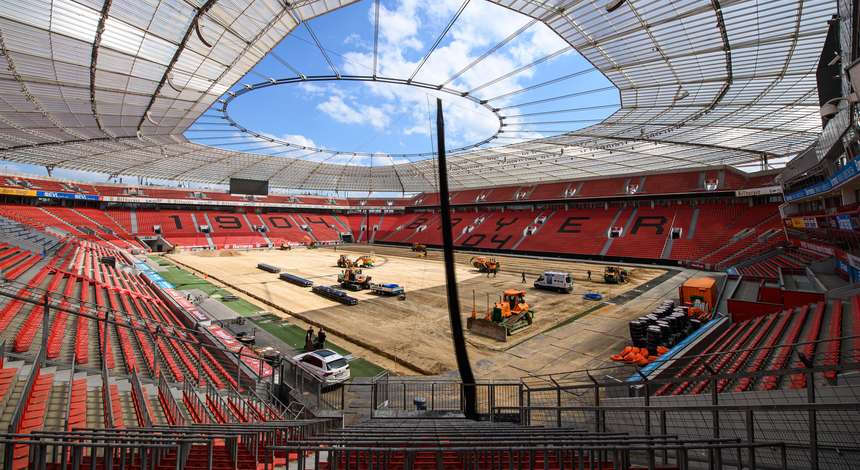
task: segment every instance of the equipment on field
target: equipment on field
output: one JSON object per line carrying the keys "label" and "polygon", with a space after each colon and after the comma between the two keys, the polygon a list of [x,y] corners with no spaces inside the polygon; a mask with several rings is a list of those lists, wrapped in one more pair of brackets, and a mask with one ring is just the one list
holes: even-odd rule
{"label": "equipment on field", "polygon": [[354,267],[350,267],[341,272],[338,276],[338,283],[345,289],[353,291],[357,291],[369,288],[371,279],[371,277],[362,273],[362,270]]}
{"label": "equipment on field", "polygon": [[359,301],[345,292],[328,286],[318,286],[320,285],[312,287],[312,292],[332,300],[348,305],[356,305]]}
{"label": "equipment on field", "polygon": [[336,265],[341,268],[359,267],[360,268],[370,268],[374,267],[375,263],[375,258],[369,255],[359,256],[355,261],[351,261],[347,255],[340,255]]}
{"label": "equipment on field", "polygon": [[490,258],[479,256],[477,257],[472,257],[470,260],[470,264],[480,272],[485,273],[498,273],[500,269],[500,263],[494,258]]}
{"label": "equipment on field", "polygon": [[285,273],[280,273],[279,278],[284,281],[303,287],[308,287],[313,286],[313,281],[311,281],[301,277],[284,272]]}
{"label": "equipment on field", "polygon": [[256,268],[272,273],[279,273],[281,269],[277,267],[269,264],[263,263],[259,263]]}
{"label": "equipment on field", "polygon": [[603,299],[603,295],[598,292],[591,291],[584,294],[583,293],[583,298],[584,300],[595,301],[599,301]]}
{"label": "equipment on field", "polygon": [[375,263],[375,258],[369,255],[365,255],[356,259],[353,263],[353,265],[362,268],[370,268],[374,267]]}
{"label": "equipment on field", "polygon": [[389,296],[397,296],[402,295],[406,292],[403,287],[397,284],[370,283],[369,286],[370,291],[375,294]]}
{"label": "equipment on field", "polygon": [[624,268],[615,266],[606,266],[604,273],[604,279],[605,283],[610,284],[620,284],[625,283],[629,281],[629,275],[628,271]]}
{"label": "equipment on field", "polygon": [[413,243],[412,247],[412,251],[417,252],[422,252],[426,253],[427,249],[426,245],[419,243]]}
{"label": "equipment on field", "polygon": [[572,277],[570,273],[564,272],[552,272],[548,271],[541,274],[534,283],[534,287],[540,289],[552,290],[567,293],[571,293],[573,289]]}
{"label": "equipment on field", "polygon": [[504,291],[501,299],[489,310],[484,318],[477,318],[477,312],[473,309],[472,315],[467,321],[467,328],[474,333],[502,341],[507,341],[507,337],[531,325],[534,319],[534,313],[525,300],[525,290],[509,289]]}

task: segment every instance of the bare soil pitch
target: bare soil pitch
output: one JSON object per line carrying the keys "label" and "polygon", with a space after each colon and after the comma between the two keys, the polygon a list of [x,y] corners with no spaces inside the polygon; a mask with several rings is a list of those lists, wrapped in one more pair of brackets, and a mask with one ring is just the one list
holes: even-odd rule
{"label": "bare soil pitch", "polygon": [[[433,252],[424,260],[406,248],[370,246],[352,246],[335,251],[329,248],[310,250],[301,248],[289,251],[252,251],[235,253],[190,252],[168,255],[173,259],[272,303],[296,317],[321,326],[333,333],[407,367],[397,372],[442,374],[456,369],[451,341],[441,253]],[[478,314],[483,315],[487,307],[497,300],[503,290],[510,288],[526,289],[526,299],[536,313],[532,327],[513,336],[505,344],[466,332],[470,358],[482,376],[481,363],[492,364],[492,376],[500,377],[500,365],[513,358],[509,352],[519,345],[517,356],[523,348],[534,349],[534,361],[552,361],[552,345],[532,344],[549,340],[534,337],[567,322],[589,310],[588,323],[599,322],[601,313],[612,306],[598,306],[582,298],[582,294],[589,291],[599,291],[609,303],[617,296],[663,274],[664,269],[631,267],[631,282],[621,285],[607,285],[602,282],[603,265],[572,261],[497,256],[503,269],[496,277],[487,278],[469,265],[470,254],[458,253],[456,271],[464,326],[473,308],[473,293]],[[360,300],[357,306],[345,306],[313,294],[309,288],[302,288],[280,280],[277,275],[258,270],[255,265],[262,262],[280,267],[284,271],[310,279],[317,284],[334,285],[341,269],[336,266],[338,255],[347,254],[353,258],[370,252],[378,256],[379,266],[364,271],[376,281],[401,284],[407,291],[407,300],[378,297],[366,291],[351,294]],[[533,280],[544,271],[571,272],[575,281],[573,294],[561,294],[532,288]],[[583,330],[582,337],[568,340],[587,342],[599,338],[588,338],[595,333]],[[519,377],[521,371],[511,370],[510,377]],[[592,270],[593,281],[587,281],[587,270]],[[524,271],[528,282],[523,284],[521,278]]]}

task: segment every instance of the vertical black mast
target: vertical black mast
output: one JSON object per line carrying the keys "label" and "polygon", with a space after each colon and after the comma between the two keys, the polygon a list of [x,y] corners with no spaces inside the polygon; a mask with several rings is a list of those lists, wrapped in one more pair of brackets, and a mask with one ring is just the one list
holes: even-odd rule
{"label": "vertical black mast", "polygon": [[437,138],[438,160],[439,190],[442,229],[443,249],[445,268],[449,315],[454,349],[460,375],[464,388],[464,413],[467,418],[477,419],[475,380],[468,357],[462,325],[460,305],[456,281],[453,247],[453,238],[451,230],[451,220],[445,145],[443,112],[441,99],[437,99]]}

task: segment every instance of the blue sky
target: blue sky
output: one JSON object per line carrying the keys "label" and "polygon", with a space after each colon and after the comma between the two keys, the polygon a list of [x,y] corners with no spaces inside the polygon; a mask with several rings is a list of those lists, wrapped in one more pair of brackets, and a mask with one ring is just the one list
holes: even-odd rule
{"label": "blue sky", "polygon": [[[416,73],[414,80],[434,84],[450,82],[447,86],[471,94],[502,110],[511,131],[491,145],[511,144],[513,138],[533,138],[574,130],[601,120],[617,109],[618,91],[578,53],[570,49],[506,79],[491,84],[494,79],[565,49],[568,45],[541,23],[486,1],[470,1],[445,37],[419,70],[421,60],[462,5],[462,1],[381,0],[377,75],[405,79]],[[433,152],[431,129],[436,96],[441,96],[445,105],[447,148],[471,145],[494,135],[500,120],[490,111],[462,97],[404,85],[362,82],[326,81],[273,86],[244,94],[230,102],[229,115],[247,129],[298,145],[349,152],[404,154]],[[308,22],[311,28],[340,75],[373,75],[374,1],[364,0]],[[294,69],[305,75],[335,75],[305,27],[298,27],[273,49],[276,56],[268,55],[232,89],[271,78],[296,77]],[[208,132],[220,127],[204,124],[213,120],[205,117],[185,134],[189,139],[210,145],[228,144],[223,148],[293,156],[298,152],[285,153],[285,147],[261,148],[260,141],[236,145],[243,140],[232,135]],[[415,160],[422,157],[364,157],[323,154],[306,157],[336,163],[374,165]],[[451,81],[461,70],[524,26],[522,33]],[[602,88],[606,90],[541,104],[527,105],[533,101]],[[503,95],[578,72],[582,74],[546,86],[508,96]],[[517,115],[596,106],[603,108],[521,117]]]}

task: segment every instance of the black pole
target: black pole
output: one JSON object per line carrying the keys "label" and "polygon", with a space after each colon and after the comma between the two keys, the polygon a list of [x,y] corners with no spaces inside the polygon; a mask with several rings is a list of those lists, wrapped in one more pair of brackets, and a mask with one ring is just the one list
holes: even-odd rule
{"label": "black pole", "polygon": [[446,161],[443,112],[441,99],[437,99],[437,137],[438,159],[439,191],[442,227],[443,251],[445,268],[449,315],[454,349],[459,372],[464,389],[464,413],[467,418],[477,419],[475,380],[468,357],[462,325],[460,305],[456,281],[452,234],[447,170]]}

